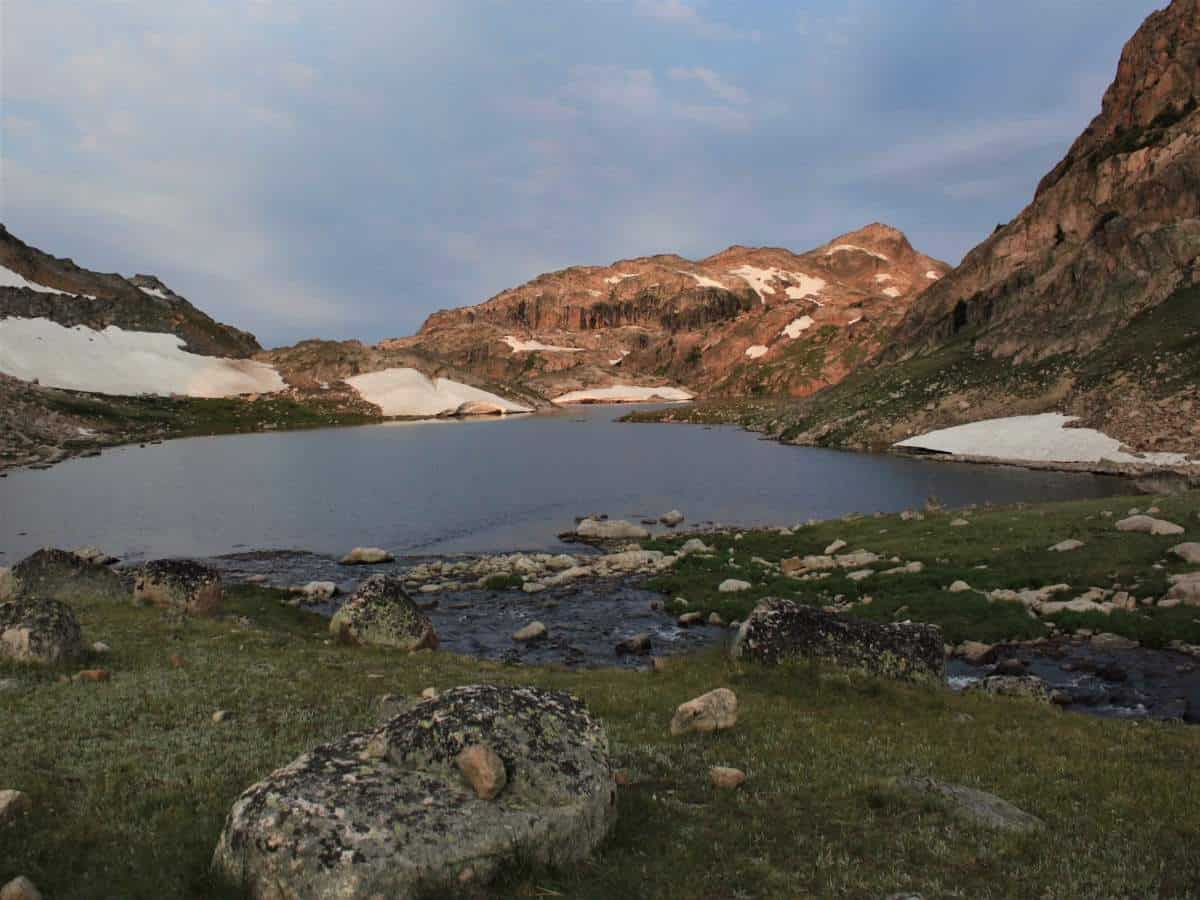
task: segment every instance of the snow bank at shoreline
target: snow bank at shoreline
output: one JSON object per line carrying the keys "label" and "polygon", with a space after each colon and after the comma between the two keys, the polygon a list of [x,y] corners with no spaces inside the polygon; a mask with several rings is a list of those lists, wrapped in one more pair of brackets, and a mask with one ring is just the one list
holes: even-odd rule
{"label": "snow bank at shoreline", "polygon": [[587,403],[635,403],[659,400],[673,402],[684,402],[694,399],[694,395],[686,390],[670,387],[647,387],[627,385],[618,385],[606,388],[592,388],[567,393],[553,399],[553,403],[565,405]]}
{"label": "snow bank at shoreline", "polygon": [[1094,429],[1065,427],[1077,418],[1054,413],[986,420],[928,433],[894,444],[897,448],[1026,462],[1084,463],[1108,461],[1119,463],[1148,463],[1158,465],[1175,465],[1187,462],[1184,454],[1168,453],[1148,453],[1137,455],[1122,451],[1120,442]]}
{"label": "snow bank at shoreline", "polygon": [[487,391],[444,378],[430,379],[418,370],[410,368],[393,368],[347,378],[347,382],[367,401],[380,406],[385,416],[434,416],[454,411],[465,402],[478,401],[494,404],[508,413],[524,413],[532,410]]}
{"label": "snow bank at shoreline", "polygon": [[172,334],[125,331],[112,325],[100,332],[83,326],[68,328],[44,318],[4,318],[0,320],[0,372],[27,381],[36,381],[45,386],[112,395],[175,394],[204,398],[215,398],[247,393],[267,393],[283,390],[286,386],[274,367],[255,361],[204,356],[184,351],[182,339]]}

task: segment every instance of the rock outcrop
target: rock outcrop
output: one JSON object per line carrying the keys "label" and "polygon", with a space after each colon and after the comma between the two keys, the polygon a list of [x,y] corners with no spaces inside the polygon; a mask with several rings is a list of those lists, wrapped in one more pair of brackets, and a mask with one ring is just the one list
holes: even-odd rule
{"label": "rock outcrop", "polygon": [[69,606],[53,599],[23,597],[0,604],[0,656],[20,662],[51,663],[72,659],[83,652],[82,635],[78,620]]}
{"label": "rock outcrop", "polygon": [[223,589],[219,572],[192,560],[178,559],[165,559],[147,562],[138,569],[134,583],[134,600],[139,603],[177,610],[188,615],[203,617],[216,615],[220,610],[223,599]]}
{"label": "rock outcrop", "polygon": [[872,674],[902,680],[943,682],[945,677],[944,645],[940,629],[933,625],[903,624],[881,625],[862,619],[830,613],[785,599],[768,599],[760,603],[741,626],[731,651],[733,657],[772,665],[799,658],[827,660],[845,667],[864,670]]}
{"label": "rock outcrop", "polygon": [[118,574],[106,567],[86,560],[75,553],[51,548],[47,548],[35,552],[13,567],[11,575],[15,592],[22,596],[52,599],[67,603],[86,598],[113,600],[128,600],[129,592]]}
{"label": "rock outcrop", "polygon": [[401,578],[375,574],[363,582],[350,598],[335,614],[330,622],[330,631],[335,639],[350,644],[391,647],[407,651],[422,649],[435,649],[438,645],[438,637],[430,620],[415,604],[405,591]]}
{"label": "rock outcrop", "polygon": [[1040,830],[1046,825],[1042,820],[1020,809],[996,795],[964,786],[941,782],[931,778],[906,778],[895,779],[894,783],[898,788],[922,796],[930,796],[943,803],[953,812],[982,826],[998,830],[1025,832]]}
{"label": "rock outcrop", "polygon": [[[235,803],[214,854],[214,868],[259,898],[344,897],[404,898],[471,890],[489,881],[503,865],[519,861],[559,867],[583,862],[605,836],[616,819],[616,789],[605,730],[572,695],[531,688],[481,685],[456,688],[403,710],[376,730],[347,735],[310,751],[246,791]],[[493,756],[504,765],[503,785],[493,765]]]}

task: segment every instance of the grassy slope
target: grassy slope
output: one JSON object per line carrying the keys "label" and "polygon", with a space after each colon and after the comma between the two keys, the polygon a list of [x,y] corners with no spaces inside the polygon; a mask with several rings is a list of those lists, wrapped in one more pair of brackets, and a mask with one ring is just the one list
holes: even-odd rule
{"label": "grassy slope", "polygon": [[[839,594],[852,601],[871,595],[873,603],[855,608],[854,614],[885,621],[911,619],[939,624],[950,644],[971,638],[988,642],[1034,638],[1047,632],[1017,604],[991,603],[980,594],[950,594],[944,589],[960,578],[978,590],[1035,588],[1064,582],[1076,590],[1061,597],[1068,600],[1095,586],[1111,589],[1116,583],[1137,596],[1160,597],[1167,591],[1167,576],[1191,568],[1165,554],[1168,548],[1184,541],[1200,541],[1200,492],[1168,498],[1128,497],[1016,507],[981,508],[967,513],[970,526],[957,528],[950,525],[959,513],[929,512],[923,521],[903,521],[898,515],[823,522],[786,537],[772,531],[747,531],[739,542],[731,534],[704,538],[720,551],[715,558],[690,557],[650,583],[655,589],[690,602],[687,608],[718,612],[728,620],[742,619],[762,596],[784,596],[819,605],[830,604]],[[849,550],[863,549],[925,564],[922,574],[878,575],[856,584],[837,572],[827,580],[803,582],[752,562],[753,556],[775,563],[790,556],[819,554],[835,540],[847,541]],[[1156,646],[1174,640],[1200,644],[1200,612],[1193,608],[1160,609],[1144,607],[1137,612],[1114,612],[1111,616],[1064,613],[1052,619],[1066,630],[1084,627],[1124,634]],[[1171,538],[1118,532],[1113,524],[1131,508],[1145,509],[1157,504],[1162,516],[1187,527],[1187,535]],[[727,577],[752,582],[752,591],[722,595],[716,588]],[[1069,538],[1085,541],[1086,547],[1069,553],[1052,553],[1047,548]],[[683,538],[648,543],[655,549],[672,550]],[[896,566],[882,561],[871,566],[878,571]],[[1101,516],[1102,510],[1116,513],[1111,519]]]}
{"label": "grassy slope", "polygon": [[[96,602],[78,604],[86,638],[112,644],[110,683],[57,683],[61,670],[38,671],[0,664],[0,676],[19,679],[21,688],[0,694],[7,752],[0,754],[0,785],[31,793],[36,812],[0,833],[0,882],[24,872],[50,897],[235,897],[238,893],[208,880],[207,862],[229,806],[243,788],[322,740],[371,723],[377,695],[482,681],[531,683],[575,690],[608,725],[618,762],[637,782],[620,793],[620,823],[595,862],[566,873],[514,871],[498,890],[502,896],[641,897],[877,897],[908,889],[933,897],[1196,896],[1200,891],[1200,784],[1195,774],[1200,728],[1093,719],[1021,701],[989,699],[894,685],[806,667],[769,671],[734,664],[715,653],[677,661],[660,674],[620,671],[576,672],[503,666],[439,653],[412,656],[326,645],[324,620],[280,605],[272,592],[249,588],[237,590],[222,621],[179,623],[156,611]],[[1165,540],[1131,535],[1109,544],[1091,516],[1104,502],[976,513],[972,527],[948,532],[941,521],[904,523],[873,518],[804,530],[796,539],[749,533],[738,553],[807,550],[835,536],[913,558],[948,558],[955,573],[967,570],[998,540],[992,573],[1022,569],[1033,583],[1138,565],[1160,555]],[[1049,834],[1021,837],[993,834],[963,823],[935,804],[897,794],[883,779],[907,773],[927,774],[993,791],[1048,821]],[[666,725],[676,704],[722,684],[736,689],[742,709],[736,729],[715,735],[671,738]],[[751,778],[736,794],[716,794],[705,782],[708,766],[740,766]],[[1072,534],[1089,538],[1096,549],[1084,556],[1043,559],[1035,549]],[[1197,496],[1162,503],[1175,518],[1194,513]],[[233,721],[214,725],[210,714],[219,707],[235,712]]]}

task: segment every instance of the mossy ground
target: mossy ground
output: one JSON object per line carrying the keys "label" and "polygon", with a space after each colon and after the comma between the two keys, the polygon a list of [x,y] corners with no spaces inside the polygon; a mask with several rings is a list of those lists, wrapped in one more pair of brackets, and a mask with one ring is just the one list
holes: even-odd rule
{"label": "mossy ground", "polygon": [[[743,619],[761,597],[780,596],[818,605],[832,604],[838,596],[855,602],[869,595],[873,603],[855,608],[853,614],[881,621],[910,619],[940,625],[949,644],[969,639],[991,642],[1034,638],[1047,633],[1043,621],[1052,621],[1068,632],[1082,627],[1122,634],[1156,647],[1173,640],[1200,644],[1200,611],[1193,608],[1158,609],[1144,606],[1135,612],[1115,612],[1111,615],[1063,613],[1039,622],[1016,603],[991,602],[980,592],[1001,589],[1021,590],[1063,583],[1073,588],[1059,599],[1072,599],[1094,586],[1110,589],[1116,585],[1138,597],[1162,597],[1168,589],[1168,575],[1192,569],[1166,552],[1183,541],[1200,541],[1200,491],[1164,498],[1137,496],[1012,507],[983,507],[964,512],[927,511],[923,520],[904,521],[899,515],[858,517],[801,527],[791,536],[763,530],[707,536],[703,539],[718,552],[711,557],[691,556],[649,583],[653,589],[688,600],[687,610],[718,611],[727,621]],[[840,569],[821,581],[801,581],[754,562],[755,557],[775,564],[788,557],[820,554],[837,539],[848,542],[845,552],[864,548],[884,557],[870,567],[879,572],[896,566],[891,557],[924,563],[921,574],[875,575],[856,584]],[[1114,524],[1132,508],[1146,509],[1157,505],[1161,516],[1184,526],[1188,533],[1177,538],[1117,532]],[[751,582],[751,591],[721,595],[716,587],[728,577]],[[1068,539],[1083,540],[1085,547],[1068,553],[1051,552],[1048,548]],[[652,549],[673,550],[684,541],[681,537],[647,543]],[[951,594],[946,589],[960,579],[977,591]],[[969,525],[955,528],[950,523],[965,515]]]}
{"label": "mossy ground", "polygon": [[[65,668],[0,667],[0,678],[17,679],[18,689],[0,692],[5,752],[0,754],[0,786],[29,792],[35,812],[0,831],[0,882],[24,873],[52,898],[238,897],[237,890],[210,880],[208,860],[231,803],[244,788],[317,743],[373,723],[378,696],[479,682],[526,683],[574,691],[607,724],[617,762],[635,782],[620,791],[620,823],[593,862],[565,873],[515,869],[494,889],[499,897],[880,897],[915,890],[927,897],[1187,897],[1200,895],[1200,730],[1189,726],[1100,720],[1022,701],[955,695],[943,690],[896,685],[804,665],[771,671],[731,662],[716,652],[675,660],[659,673],[512,667],[438,652],[414,654],[330,645],[326,620],[283,605],[272,591],[242,587],[230,592],[223,618],[181,621],[159,611],[97,600],[76,603],[86,640],[110,643],[113,653]],[[804,529],[794,537],[750,532],[734,545],[736,560],[818,550],[836,537],[941,567],[925,582],[895,581],[910,608],[924,596],[948,629],[955,628],[942,582],[956,574],[982,586],[1006,581],[1091,583],[1099,573],[1134,579],[1171,539],[1116,534],[1098,512],[1128,502],[1096,502],[975,511],[970,527],[951,530],[941,515],[919,522],[867,518]],[[1047,831],[1025,836],[992,833],[962,821],[937,804],[889,789],[887,777],[924,774],[993,792],[1047,821]],[[667,726],[676,704],[721,685],[739,694],[740,720],[733,730],[707,736],[671,737]],[[706,780],[711,765],[739,766],[750,778],[738,792],[717,793]],[[1188,520],[1195,537],[1197,495],[1160,501],[1165,517]],[[112,669],[109,682],[57,682],[57,677],[94,664]],[[1042,556],[1043,547],[1070,536],[1090,542],[1080,555]],[[714,576],[696,564],[679,575],[695,587]],[[901,599],[877,589],[876,612]],[[973,607],[959,596],[960,617],[973,621]],[[231,720],[213,723],[216,709],[231,710]]]}

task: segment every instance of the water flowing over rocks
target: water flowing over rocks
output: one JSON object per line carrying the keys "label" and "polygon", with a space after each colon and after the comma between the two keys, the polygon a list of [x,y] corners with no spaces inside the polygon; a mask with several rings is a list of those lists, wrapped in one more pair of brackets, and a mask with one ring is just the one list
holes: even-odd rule
{"label": "water flowing over rocks", "polygon": [[[616,789],[605,730],[572,695],[526,687],[474,686],[456,688],[406,709],[373,731],[350,734],[314,749],[246,791],[235,803],[214,854],[214,868],[258,898],[367,897],[409,898],[440,890],[455,892],[490,881],[504,864],[519,861],[561,867],[584,861],[600,843],[616,820]],[[464,776],[458,759],[473,746],[486,746],[503,764],[505,785],[490,799],[484,799]]]}
{"label": "water flowing over rocks", "polygon": [[80,626],[71,608],[57,600],[34,597],[22,597],[0,605],[0,656],[20,662],[51,663],[70,659],[81,655],[83,648]]}
{"label": "water flowing over rocks", "polygon": [[154,606],[178,610],[188,615],[201,616],[212,616],[219,613],[223,599],[223,589],[219,573],[203,564],[190,560],[167,559],[148,562],[139,568],[134,578],[134,601]]}
{"label": "water flowing over rocks", "polygon": [[394,647],[401,650],[434,649],[438,646],[438,637],[429,619],[415,604],[405,591],[401,580],[391,576],[375,575],[365,580],[355,593],[337,612],[330,621],[330,631],[335,639],[352,644]]}
{"label": "water flowing over rocks", "polygon": [[904,680],[931,680],[941,683],[945,676],[944,646],[940,629],[929,625],[907,624],[882,625],[826,612],[784,599],[769,598],[760,603],[740,627],[731,652],[734,658],[744,658],[770,665],[778,664],[790,658],[813,658],[829,660],[839,665],[864,670],[872,674]]}

